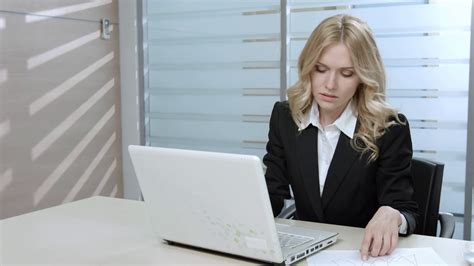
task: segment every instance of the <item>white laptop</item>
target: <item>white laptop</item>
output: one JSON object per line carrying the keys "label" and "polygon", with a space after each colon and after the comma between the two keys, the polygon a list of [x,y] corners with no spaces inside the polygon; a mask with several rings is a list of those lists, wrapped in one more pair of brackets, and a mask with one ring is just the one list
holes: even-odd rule
{"label": "white laptop", "polygon": [[290,264],[308,256],[334,243],[337,239],[337,233],[315,230],[275,223],[260,159],[256,156],[153,147],[130,145],[129,150],[135,171],[153,227],[158,237],[164,240],[255,259],[268,262]]}

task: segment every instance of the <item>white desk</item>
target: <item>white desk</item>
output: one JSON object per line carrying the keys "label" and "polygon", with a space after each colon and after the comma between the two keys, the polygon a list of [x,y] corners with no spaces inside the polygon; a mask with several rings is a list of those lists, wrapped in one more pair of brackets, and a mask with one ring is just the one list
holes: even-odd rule
{"label": "white desk", "polygon": [[[0,265],[19,264],[36,264],[57,265],[74,264],[99,265],[172,264],[184,263],[189,264],[255,264],[256,262],[195,249],[164,244],[153,238],[148,218],[145,212],[143,202],[103,197],[94,197],[83,200],[7,219],[0,221]],[[432,247],[446,263],[456,265],[467,265],[463,258],[463,252],[466,241],[439,238],[417,235],[413,235],[407,238],[400,238],[399,247]],[[359,248],[363,234],[363,229],[342,226],[294,221],[281,220],[278,222],[299,223],[309,227],[316,227],[341,233],[338,240],[330,249],[341,250]]]}

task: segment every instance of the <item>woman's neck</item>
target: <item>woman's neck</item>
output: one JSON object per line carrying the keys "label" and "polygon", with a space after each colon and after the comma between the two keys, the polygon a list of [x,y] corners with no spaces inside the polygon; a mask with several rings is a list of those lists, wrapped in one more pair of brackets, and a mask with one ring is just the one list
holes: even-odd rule
{"label": "woman's neck", "polygon": [[344,110],[345,109],[340,110],[336,110],[331,112],[319,109],[319,116],[320,124],[324,127],[325,127],[335,122],[340,116]]}

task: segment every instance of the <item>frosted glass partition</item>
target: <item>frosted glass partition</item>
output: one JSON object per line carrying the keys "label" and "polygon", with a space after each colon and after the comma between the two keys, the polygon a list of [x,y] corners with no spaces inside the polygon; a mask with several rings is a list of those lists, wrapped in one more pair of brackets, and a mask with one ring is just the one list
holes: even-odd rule
{"label": "frosted glass partition", "polygon": [[263,156],[267,139],[269,116],[275,101],[279,100],[280,80],[280,2],[275,0],[259,1],[245,1],[228,0],[222,1],[208,0],[202,1],[186,0],[156,0],[148,2],[143,14],[146,19],[144,26],[145,73],[146,127],[146,141],[147,145],[252,154]]}
{"label": "frosted glass partition", "polygon": [[[471,0],[289,0],[285,1],[271,0],[244,1],[238,0],[144,0],[143,17],[143,33],[146,145],[253,154],[263,157],[267,138],[269,116],[274,102],[280,100],[280,82],[294,83],[297,79],[296,64],[300,53],[314,27],[326,17],[341,13],[353,14],[368,22],[373,30],[387,70],[387,97],[389,102],[406,114],[410,122],[415,156],[426,158],[446,163],[440,210],[463,216],[466,158],[471,22]],[[280,28],[290,41],[286,48],[286,39],[280,40]],[[290,11],[288,15],[279,13],[281,9]],[[291,70],[280,69],[280,64],[286,65]],[[282,47],[285,61],[280,61]],[[463,229],[458,226],[456,235]],[[280,15],[286,20],[282,25]]]}
{"label": "frosted glass partition", "polygon": [[[445,163],[445,169],[441,203],[441,210],[463,215],[467,132],[467,120],[470,44],[471,1],[322,1],[294,0],[289,2],[290,8],[290,55],[289,61],[291,68],[290,83],[294,83],[297,79],[296,65],[299,54],[313,28],[326,17],[340,13],[347,13],[355,15],[368,22],[374,31],[377,43],[382,55],[388,76],[388,84],[387,93],[389,102],[408,116],[411,125],[414,150],[414,156],[428,158]],[[463,229],[457,227],[456,231]]]}

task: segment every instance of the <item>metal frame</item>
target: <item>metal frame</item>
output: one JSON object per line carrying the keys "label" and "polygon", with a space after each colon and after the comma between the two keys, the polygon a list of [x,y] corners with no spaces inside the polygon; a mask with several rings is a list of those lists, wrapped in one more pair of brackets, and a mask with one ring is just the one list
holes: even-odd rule
{"label": "metal frame", "polygon": [[139,12],[139,1],[118,1],[120,34],[120,92],[121,96],[120,100],[121,122],[122,160],[123,188],[124,198],[131,199],[140,199],[140,192],[138,184],[128,151],[128,146],[132,144],[136,145],[142,143],[141,135],[142,131],[143,119],[141,115],[142,101],[137,102],[136,99],[142,97],[140,92],[142,88],[137,75],[142,67],[139,63],[138,53],[140,49],[136,49],[138,45],[138,39],[137,16]]}
{"label": "metal frame", "polygon": [[146,41],[144,38],[144,32],[143,25],[144,13],[147,9],[147,1],[139,0],[137,2],[137,17],[136,21],[137,33],[137,40],[138,70],[137,68],[138,76],[138,82],[139,86],[138,90],[139,108],[139,121],[137,121],[139,129],[140,141],[140,145],[145,145],[145,108],[146,104],[144,95],[145,87],[148,87],[147,83],[145,79],[144,66],[144,44]]}
{"label": "metal frame", "polygon": [[280,43],[281,47],[280,60],[280,100],[282,101],[286,100],[286,92],[288,85],[288,78],[290,74],[290,70],[288,62],[289,52],[289,39],[288,35],[289,23],[289,9],[288,5],[287,0],[280,0]]}
{"label": "metal frame", "polygon": [[467,134],[466,157],[466,172],[465,183],[464,226],[464,232],[463,237],[466,241],[471,239],[472,221],[472,198],[474,170],[474,66],[474,41],[473,43],[474,30],[473,26],[474,24],[474,4],[471,10],[471,32],[470,55],[469,85],[468,105]]}

